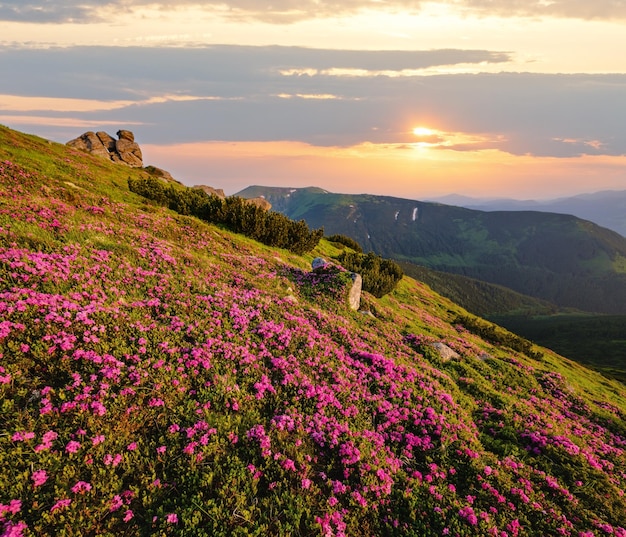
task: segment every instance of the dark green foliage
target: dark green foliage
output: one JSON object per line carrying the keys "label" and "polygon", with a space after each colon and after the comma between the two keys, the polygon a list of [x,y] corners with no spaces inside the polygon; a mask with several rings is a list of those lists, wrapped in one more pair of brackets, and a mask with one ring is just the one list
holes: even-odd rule
{"label": "dark green foliage", "polygon": [[403,272],[397,263],[391,260],[383,258],[371,252],[366,254],[343,252],[337,258],[343,267],[350,271],[358,273],[362,276],[363,286],[363,290],[368,292],[379,298],[394,290],[397,284],[403,278]]}
{"label": "dark green foliage", "polygon": [[489,319],[524,337],[531,339],[540,345],[551,349],[564,356],[600,370],[603,374],[626,383],[626,317],[605,315],[599,316],[578,314],[566,315],[562,314],[549,316],[494,316]]}
{"label": "dark green foliage", "polygon": [[347,236],[339,234],[335,234],[326,238],[331,242],[338,243],[342,245],[350,248],[359,253],[363,253],[363,250],[359,243],[353,239]]}
{"label": "dark green foliage", "polygon": [[128,179],[129,190],[181,214],[197,217],[208,222],[225,225],[230,230],[247,236],[269,246],[284,248],[301,255],[314,249],[323,235],[323,229],[311,231],[303,220],[295,221],[279,213],[268,211],[239,197],[228,197],[224,199],[212,194],[210,195],[199,189],[187,188],[164,183],[158,179],[152,177],[145,179]]}
{"label": "dark green foliage", "polygon": [[[397,261],[406,275],[424,283],[439,294],[448,298],[468,311],[478,316],[490,318],[499,315],[521,314],[526,315],[547,315],[555,313],[559,310],[557,306],[547,301],[518,293],[506,287],[456,274],[436,271],[426,267],[403,261]],[[506,325],[496,320],[497,324]]]}
{"label": "dark green foliage", "polygon": [[533,343],[494,324],[476,317],[468,316],[458,316],[452,323],[461,325],[470,332],[494,344],[499,344],[505,346],[522,353],[532,358],[539,359],[543,357],[542,353],[533,351]]}

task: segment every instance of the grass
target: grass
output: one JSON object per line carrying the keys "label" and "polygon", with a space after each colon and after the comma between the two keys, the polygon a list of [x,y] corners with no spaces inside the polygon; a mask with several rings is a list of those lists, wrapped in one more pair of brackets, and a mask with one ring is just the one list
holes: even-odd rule
{"label": "grass", "polygon": [[[323,239],[315,251],[301,257],[149,204],[126,190],[126,177],[134,171],[0,128],[0,530],[10,535],[244,535],[400,535],[405,536],[626,535],[626,391],[623,385],[543,348],[539,359],[507,347],[503,329],[488,341],[453,322],[468,312],[420,282],[406,276],[392,293],[379,299],[365,293],[361,304],[371,315],[352,311],[308,278],[313,257],[332,258],[341,251]],[[457,352],[458,358],[444,359],[432,345],[440,342]]]}

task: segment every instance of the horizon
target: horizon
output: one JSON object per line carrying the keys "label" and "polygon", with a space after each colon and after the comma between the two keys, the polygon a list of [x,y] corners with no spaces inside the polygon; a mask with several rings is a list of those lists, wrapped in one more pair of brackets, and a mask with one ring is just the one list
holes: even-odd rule
{"label": "horizon", "polygon": [[356,0],[340,7],[326,1],[296,4],[282,0],[269,7],[259,2],[179,2],[174,9],[164,2],[128,1],[71,1],[55,6],[41,0],[0,2],[3,35],[0,41],[0,124],[64,144],[86,131],[133,130],[147,163],[167,170],[185,185],[208,184],[231,195],[250,185],[303,187],[313,185],[333,191],[426,199],[452,195],[523,200],[546,200],[626,187],[626,61],[613,52],[626,46],[626,8],[606,0],[589,5],[560,1],[519,3],[500,0],[486,7],[476,2],[391,0],[374,4]]}

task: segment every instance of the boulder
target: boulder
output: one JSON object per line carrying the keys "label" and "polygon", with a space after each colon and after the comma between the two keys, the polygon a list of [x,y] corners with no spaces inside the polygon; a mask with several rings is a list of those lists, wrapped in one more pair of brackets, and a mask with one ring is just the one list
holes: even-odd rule
{"label": "boulder", "polygon": [[355,273],[351,273],[352,281],[352,285],[349,291],[348,299],[348,303],[349,307],[353,310],[358,311],[360,307],[360,302],[362,287],[362,278],[360,274]]}
{"label": "boulder", "polygon": [[116,140],[104,131],[100,131],[95,134],[106,149],[110,153],[115,151]]}
{"label": "boulder", "polygon": [[103,144],[97,134],[91,131],[88,131],[76,139],[69,141],[66,145],[73,148],[106,158],[109,158],[109,152]]}
{"label": "boulder", "polygon": [[248,198],[246,201],[250,204],[259,206],[262,210],[263,209],[267,211],[270,210],[272,206],[271,203],[264,198],[260,197],[255,197],[257,198]]}
{"label": "boulder", "polygon": [[115,143],[115,152],[118,155],[121,162],[130,166],[131,167],[143,167],[142,153],[140,147],[134,140],[134,136],[132,132],[125,130],[119,130],[117,133],[119,139]]}
{"label": "boulder", "polygon": [[216,189],[210,186],[204,185],[196,185],[192,187],[192,188],[201,190],[210,195],[215,195],[222,199],[226,197],[224,192],[223,189]]}
{"label": "boulder", "polygon": [[430,345],[438,352],[440,357],[444,362],[453,359],[460,358],[460,355],[443,342],[435,342]]}
{"label": "boulder", "polygon": [[312,264],[311,262],[313,272],[318,272],[322,271],[329,263],[323,258],[321,257],[317,257],[313,259]]}
{"label": "boulder", "polygon": [[69,141],[66,145],[85,152],[133,167],[143,167],[142,153],[140,147],[134,140],[134,135],[131,131],[125,130],[120,130],[117,132],[118,140],[117,140],[105,132],[101,131],[95,133],[91,131],[86,132],[77,138]]}
{"label": "boulder", "polygon": [[144,170],[151,176],[159,179],[166,183],[173,182],[177,182],[172,176],[169,172],[160,168],[151,165],[145,167]]}

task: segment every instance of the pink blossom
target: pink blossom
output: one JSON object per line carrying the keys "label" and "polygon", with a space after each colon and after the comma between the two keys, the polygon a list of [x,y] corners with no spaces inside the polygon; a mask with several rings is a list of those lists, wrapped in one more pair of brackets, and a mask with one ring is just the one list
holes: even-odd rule
{"label": "pink blossom", "polygon": [[69,453],[75,453],[81,448],[81,444],[78,442],[73,440],[67,443],[65,450]]}
{"label": "pink blossom", "polygon": [[109,508],[109,511],[112,512],[117,511],[123,505],[123,501],[120,495],[115,495],[111,500]]}
{"label": "pink blossom", "polygon": [[22,521],[16,522],[9,521],[4,525],[4,529],[1,537],[22,537],[23,533],[28,527],[26,523]]}
{"label": "pink blossom", "polygon": [[72,492],[76,494],[83,494],[91,490],[92,489],[92,485],[90,483],[82,481],[78,481],[71,489]]}
{"label": "pink blossom", "polygon": [[11,440],[14,442],[21,441],[25,441],[33,439],[35,437],[35,433],[33,432],[19,431],[12,435]]}
{"label": "pink blossom", "polygon": [[66,508],[70,505],[72,500],[70,499],[60,499],[51,507],[50,512],[52,513],[58,510],[61,510]]}
{"label": "pink blossom", "polygon": [[32,473],[31,478],[33,482],[33,487],[38,487],[44,484],[47,480],[49,476],[45,470],[37,470]]}
{"label": "pink blossom", "polygon": [[17,499],[12,499],[8,505],[0,504],[0,517],[3,517],[4,513],[16,514],[21,511],[22,501]]}
{"label": "pink blossom", "polygon": [[178,517],[176,513],[171,513],[167,515],[166,516],[166,521],[171,524],[175,524],[178,523]]}

